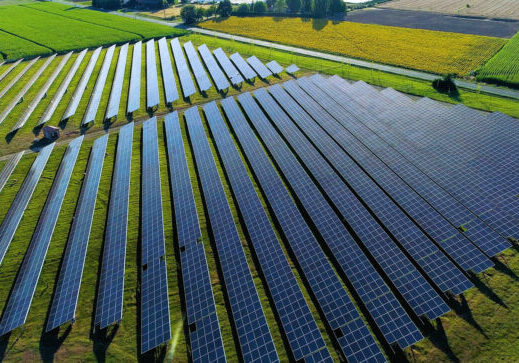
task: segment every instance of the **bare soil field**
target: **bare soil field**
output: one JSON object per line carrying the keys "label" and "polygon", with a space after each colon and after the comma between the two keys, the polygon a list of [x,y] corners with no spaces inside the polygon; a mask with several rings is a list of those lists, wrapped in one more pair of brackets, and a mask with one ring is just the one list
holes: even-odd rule
{"label": "bare soil field", "polygon": [[[177,17],[180,16],[181,8],[182,10],[183,5],[174,5],[164,10],[163,9],[150,11],[143,12],[143,15],[144,14],[165,19],[173,17]],[[210,5],[196,5],[197,8],[204,8],[206,9],[210,7]]]}
{"label": "bare soil field", "polygon": [[395,0],[381,5],[378,7],[407,10],[416,10],[427,11],[451,14],[473,16],[479,16],[493,18],[519,19],[519,1],[515,0],[428,0]]}

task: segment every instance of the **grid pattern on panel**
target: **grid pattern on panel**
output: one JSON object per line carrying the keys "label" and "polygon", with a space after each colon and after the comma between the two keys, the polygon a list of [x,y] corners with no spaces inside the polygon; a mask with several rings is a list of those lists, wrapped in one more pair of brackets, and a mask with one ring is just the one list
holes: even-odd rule
{"label": "grid pattern on panel", "polygon": [[120,129],[116,154],[108,212],[104,243],[102,265],[96,311],[95,322],[102,329],[113,323],[122,319],[122,315],[126,246],[130,182],[132,148],[134,124],[130,123]]}
{"label": "grid pattern on panel", "polygon": [[165,128],[171,181],[174,203],[177,238],[181,253],[181,260],[182,278],[186,303],[187,315],[187,320],[190,330],[190,340],[191,352],[193,361],[217,361],[226,359],[216,310],[206,257],[201,239],[201,235],[184,147],[182,136],[179,124],[178,114],[174,112],[165,116]]}
{"label": "grid pattern on panel", "polygon": [[0,226],[0,263],[1,263],[10,244],[26,208],[39,180],[50,155],[56,143],[53,143],[40,150],[14,200],[11,205]]}
{"label": "grid pattern on panel", "polygon": [[147,104],[147,109],[153,108],[159,104],[159,94],[157,72],[156,61],[155,46],[155,42],[153,38],[146,43],[146,82]]}
{"label": "grid pattern on panel", "polygon": [[82,61],[87,53],[88,49],[83,49],[77,56],[71,68],[62,82],[59,87],[49,104],[43,113],[37,125],[38,126],[43,124],[50,120],[62,99],[68,88]]}
{"label": "grid pattern on panel", "polygon": [[46,95],[49,89],[64,67],[74,52],[69,52],[62,57],[60,62],[51,75],[47,79],[45,83],[25,110],[21,115],[15,126],[11,129],[11,133],[12,132],[23,127],[34,111],[40,102]]}
{"label": "grid pattern on panel", "polygon": [[286,69],[285,69],[287,73],[294,74],[300,70],[298,66],[294,64],[289,65]]}
{"label": "grid pattern on panel", "polygon": [[218,108],[214,100],[203,108],[221,157],[249,236],[259,261],[279,317],[295,360],[299,361],[319,349],[326,349],[326,345],[312,316],[310,311],[267,216],[252,184]]}
{"label": "grid pattern on panel", "polygon": [[[443,291],[461,292],[472,286],[466,277],[449,260],[421,231],[348,156],[305,112],[298,112],[295,120],[307,136],[323,154],[324,156],[337,171],[349,184],[381,221],[386,226],[413,258],[428,274]],[[285,134],[293,139],[293,147],[301,151],[299,155],[308,154],[311,144],[296,128],[271,100],[266,93],[257,91],[256,95],[260,97],[271,116],[279,126],[283,128]],[[318,150],[313,149],[313,156],[305,159],[305,163],[314,163],[315,174],[323,173],[321,177],[331,179],[330,174],[334,175],[332,168],[325,172],[324,161],[320,163],[315,163],[319,156]],[[347,213],[346,202],[341,209],[340,203],[334,202],[346,217]],[[343,196],[337,190],[329,196],[333,199]],[[425,258],[433,263],[425,263]],[[330,184],[330,180],[325,183]]]}
{"label": "grid pattern on panel", "polygon": [[127,43],[120,47],[117,64],[111,90],[107,107],[105,115],[105,119],[109,119],[117,116],[119,109],[126,67],[128,51],[129,44]]}
{"label": "grid pattern on panel", "polygon": [[243,58],[239,53],[234,53],[229,57],[230,59],[238,69],[246,80],[253,80],[257,75],[256,73],[251,67]]}
{"label": "grid pattern on panel", "polygon": [[[27,92],[38,79],[45,70],[49,65],[55,58],[57,54],[53,54],[45,60],[44,64],[40,67],[24,85],[22,89],[16,94],[8,105],[4,108],[0,114],[0,124],[5,120],[10,113],[23,98]],[[19,128],[17,124],[10,130],[13,131]]]}
{"label": "grid pattern on panel", "polygon": [[179,79],[184,97],[187,98],[196,93],[195,85],[191,77],[191,74],[185,58],[180,44],[178,38],[171,39],[171,46]]}
{"label": "grid pattern on panel", "polygon": [[61,120],[65,120],[73,116],[76,112],[82,97],[86,89],[89,80],[92,74],[103,47],[98,47],[92,54],[79,82],[65,111],[61,119]]}
{"label": "grid pattern on panel", "polygon": [[242,354],[245,361],[262,360],[277,361],[278,357],[252,277],[225,195],[197,108],[193,107],[185,112],[186,121],[198,171],[200,176],[202,189],[209,216],[210,223],[227,292]]}
{"label": "grid pattern on panel", "polygon": [[277,75],[283,72],[284,69],[277,61],[273,60],[265,64],[265,65],[272,73]]}
{"label": "grid pattern on panel", "polygon": [[27,63],[25,67],[18,73],[16,75],[0,92],[0,99],[14,86],[23,75],[25,75],[40,58],[41,57],[36,57]]}
{"label": "grid pattern on panel", "polygon": [[229,59],[225,53],[221,48],[218,48],[213,51],[215,57],[227,76],[233,85],[237,85],[243,82],[243,78],[238,71],[234,65]]}
{"label": "grid pattern on panel", "polygon": [[7,163],[2,169],[0,172],[0,193],[6,184],[10,176],[18,164],[24,154],[24,151],[15,154],[9,159]]}
{"label": "grid pattern on panel", "polygon": [[[22,62],[24,58],[22,58],[9,65],[7,69],[0,75],[0,81],[2,81],[17,65]],[[5,63],[4,61],[3,63]]]}
{"label": "grid pattern on panel", "polygon": [[190,41],[184,44],[184,49],[194,74],[197,83],[199,88],[203,92],[209,90],[212,86],[212,85],[201,62],[193,45]]}
{"label": "grid pattern on panel", "polygon": [[111,64],[115,49],[115,45],[113,45],[107,49],[107,50],[98,76],[91,96],[86,110],[83,117],[82,124],[83,125],[93,122],[97,113],[108,74]]}
{"label": "grid pattern on panel", "polygon": [[52,304],[50,309],[49,316],[46,328],[47,332],[75,318],[75,313],[85,261],[94,211],[96,200],[106,149],[108,139],[108,135],[104,135],[96,140],[93,145],[84,181],[82,186],[70,232]]}
{"label": "grid pattern on panel", "polygon": [[163,83],[164,87],[165,97],[166,104],[171,104],[179,98],[177,87],[174,75],[170,56],[167,42],[165,37],[158,40],[158,44],[160,60]]}
{"label": "grid pattern on panel", "polygon": [[142,42],[140,41],[133,45],[132,62],[130,76],[130,81],[128,94],[127,109],[127,113],[131,113],[139,109],[140,105],[141,81],[142,52]]}
{"label": "grid pattern on panel", "polygon": [[44,261],[50,242],[61,208],[61,207],[82,142],[84,136],[80,136],[72,141],[67,148],[64,155],[50,191],[33,234],[31,241],[20,268],[13,288],[3,313],[0,323],[0,336],[24,324],[34,295]]}
{"label": "grid pattern on panel", "polygon": [[[325,191],[336,205],[345,219],[355,232],[370,253],[385,272],[419,317],[424,315],[431,319],[437,318],[450,310],[445,303],[382,228],[372,217],[369,212],[349,189],[342,182],[338,177],[331,177],[334,172],[317,152],[309,150],[300,154],[303,161],[323,187]],[[309,117],[281,87],[271,87],[270,92],[290,116],[301,128],[306,134],[315,133],[316,137],[323,136],[315,128],[316,124]],[[292,89],[289,83],[284,85],[295,100],[315,118],[326,119],[325,111],[317,106],[300,90]],[[300,141],[298,148],[306,148],[305,141]],[[332,142],[325,139],[321,141]]]}
{"label": "grid pattern on panel", "polygon": [[[369,311],[375,321],[390,344],[397,343],[403,348],[423,339],[421,334],[372,265],[353,240],[338,217],[319,191],[287,146],[255,102],[248,92],[237,97],[267,148],[282,170],[289,183],[296,192],[301,203],[312,219],[314,224],[342,270],[354,287],[365,305],[370,307]],[[391,322],[387,319],[388,315],[392,316]],[[333,305],[333,300],[328,303]]]}
{"label": "grid pattern on panel", "polygon": [[[337,104],[326,107],[347,130],[353,134],[374,152],[430,203],[456,226],[464,226],[467,230],[464,234],[469,238],[490,257],[510,246],[507,241],[489,228],[481,219],[447,191],[421,169],[410,160],[409,156],[416,153],[415,149],[403,143],[391,144],[393,134],[388,128],[366,109],[342,92],[343,88],[319,78],[312,78],[311,81],[325,92]],[[315,100],[323,104],[328,100],[321,97]],[[347,108],[336,106],[342,104],[348,104]],[[307,81],[301,79],[300,83],[308,83]],[[306,84],[305,87],[311,87],[310,83]],[[311,95],[317,90],[312,89]],[[475,232],[470,232],[472,227]],[[356,119],[362,121],[357,123]]]}
{"label": "grid pattern on panel", "polygon": [[268,77],[272,75],[272,73],[256,56],[252,56],[248,58],[247,57],[247,62],[262,79],[266,79]]}
{"label": "grid pattern on panel", "polygon": [[208,48],[204,43],[203,45],[199,46],[198,50],[212,78],[216,86],[217,90],[221,91],[226,89],[230,87],[230,85],[227,79],[222,70],[221,70],[212,54]]}

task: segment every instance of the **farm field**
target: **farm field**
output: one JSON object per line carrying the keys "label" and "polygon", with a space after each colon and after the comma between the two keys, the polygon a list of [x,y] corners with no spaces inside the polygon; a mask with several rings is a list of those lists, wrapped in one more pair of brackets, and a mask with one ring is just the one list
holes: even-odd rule
{"label": "farm field", "polygon": [[515,88],[519,87],[519,31],[513,38],[508,41],[503,48],[482,67],[478,70],[477,75],[478,80],[510,86]]}
{"label": "farm field", "polygon": [[40,55],[47,55],[53,52],[50,48],[44,47],[34,43],[13,35],[0,30],[0,56],[2,60],[14,60],[25,57],[29,56]]}
{"label": "farm field", "polygon": [[346,22],[333,23],[326,20],[305,21],[301,19],[261,17],[249,18],[231,17],[225,20],[211,20],[199,24],[203,28],[287,44],[389,64],[441,74],[454,74],[465,76],[482,65],[504,45],[506,40],[497,38],[413,29]]}
{"label": "farm field", "polygon": [[[165,19],[173,17],[179,17],[182,7],[181,5],[173,5],[164,10],[157,10],[142,12],[142,14],[155,17],[162,18],[160,19]],[[207,9],[212,5],[196,5],[197,8],[202,8]]]}
{"label": "farm field", "polygon": [[519,19],[519,3],[515,0],[495,0],[491,1],[483,0],[394,0],[380,5],[378,7],[408,10],[413,10],[437,12],[460,15],[477,16],[496,18],[502,18]]}

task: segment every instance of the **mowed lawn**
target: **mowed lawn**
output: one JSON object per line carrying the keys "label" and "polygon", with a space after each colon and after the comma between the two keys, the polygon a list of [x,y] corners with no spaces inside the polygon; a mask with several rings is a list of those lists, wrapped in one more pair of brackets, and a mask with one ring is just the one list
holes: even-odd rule
{"label": "mowed lawn", "polygon": [[519,31],[515,36],[508,41],[506,45],[479,70],[477,76],[478,80],[501,84],[518,88],[519,86]]}
{"label": "mowed lawn", "polygon": [[[120,43],[148,38],[183,34],[184,31],[170,27],[126,18],[85,9],[81,9],[54,3],[39,3],[26,5],[0,7],[0,34],[10,33],[11,37],[8,42],[0,41],[0,52],[4,60],[11,60],[23,57],[29,57],[49,53],[53,51],[60,52],[116,43]],[[56,14],[49,11],[53,10]]]}
{"label": "mowed lawn", "polygon": [[279,18],[263,17],[251,18],[231,17],[226,20],[212,20],[200,24],[203,28],[251,37],[363,59],[441,74],[451,73],[463,76],[480,67],[489,59],[506,43],[505,39],[462,34],[347,22],[332,23],[326,20],[305,20],[297,18]]}

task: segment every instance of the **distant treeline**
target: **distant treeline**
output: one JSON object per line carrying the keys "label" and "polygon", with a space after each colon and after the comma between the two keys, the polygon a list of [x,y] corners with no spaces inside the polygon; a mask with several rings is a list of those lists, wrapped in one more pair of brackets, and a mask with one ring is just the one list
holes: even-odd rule
{"label": "distant treeline", "polygon": [[248,4],[241,4],[233,8],[232,14],[240,16],[261,15],[288,16],[301,16],[321,18],[343,14],[346,12],[346,4],[341,0],[267,0],[265,1],[259,1]]}

